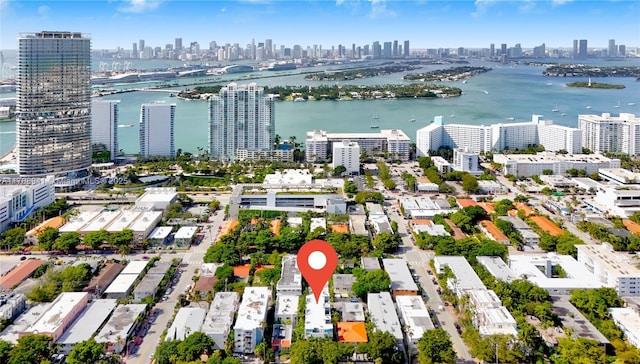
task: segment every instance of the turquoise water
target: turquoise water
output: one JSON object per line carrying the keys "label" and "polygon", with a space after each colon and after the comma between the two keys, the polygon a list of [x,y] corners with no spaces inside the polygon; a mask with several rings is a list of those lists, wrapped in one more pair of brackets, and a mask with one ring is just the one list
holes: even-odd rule
{"label": "turquoise water", "polygon": [[[518,121],[530,120],[532,114],[540,114],[560,125],[576,126],[579,114],[630,112],[640,116],[640,83],[631,78],[605,78],[592,81],[623,84],[627,87],[621,90],[602,90],[565,87],[566,82],[587,81],[577,78],[564,78],[544,77],[540,74],[544,68],[523,66],[505,66],[477,61],[471,65],[489,65],[493,70],[468,80],[466,84],[459,82],[449,83],[462,89],[464,93],[461,97],[429,100],[375,100],[292,102],[276,102],[276,133],[285,138],[295,135],[298,141],[304,141],[306,132],[315,129],[322,129],[331,132],[371,132],[370,125],[375,114],[380,118],[375,121],[382,128],[400,128],[414,141],[416,130],[427,125],[436,115],[443,115],[446,123],[476,124],[509,123],[505,118],[514,117]],[[163,100],[177,104],[176,113],[175,140],[176,147],[189,152],[196,152],[198,147],[206,147],[208,131],[207,103],[203,101],[188,101],[172,98],[168,94],[153,92],[132,92],[104,97],[120,100],[120,124],[135,124],[130,128],[119,128],[119,144],[126,154],[138,154],[138,125],[140,105],[146,102]],[[317,85],[317,82],[303,80],[303,75],[295,74],[285,76],[255,80],[260,85]],[[0,123],[0,154],[9,150],[15,141],[15,122]],[[355,81],[349,83],[372,85],[378,84],[403,83],[402,74],[393,74],[385,76]],[[233,76],[225,76],[220,82],[225,82]],[[611,62],[601,62],[602,65],[615,65]],[[640,61],[623,63],[639,65]],[[551,112],[557,106],[560,112]],[[429,66],[424,69],[432,69],[438,66]]]}

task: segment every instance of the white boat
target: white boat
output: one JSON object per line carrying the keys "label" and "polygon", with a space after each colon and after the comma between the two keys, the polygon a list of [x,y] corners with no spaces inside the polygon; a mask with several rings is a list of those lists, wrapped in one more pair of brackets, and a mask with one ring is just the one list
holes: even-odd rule
{"label": "white boat", "polygon": [[374,115],[373,118],[374,119],[379,119],[379,116],[378,115]]}
{"label": "white boat", "polygon": [[620,108],[621,106],[620,101],[618,101],[617,105],[614,105],[614,108]]}
{"label": "white boat", "polygon": [[372,122],[370,126],[371,129],[375,129],[379,128],[379,126],[373,122]]}
{"label": "white boat", "polygon": [[506,120],[509,121],[514,121],[515,119],[515,117],[507,117]]}
{"label": "white boat", "polygon": [[628,106],[634,106],[637,104],[634,102],[630,102],[629,101]]}
{"label": "white boat", "polygon": [[586,109],[591,109],[593,108],[589,105],[590,106],[586,106]]}
{"label": "white boat", "polygon": [[560,114],[562,115],[560,116],[564,116],[568,115],[564,112]]}
{"label": "white boat", "polygon": [[551,82],[547,82],[546,85],[550,86],[553,84]]}
{"label": "white boat", "polygon": [[412,116],[409,120],[409,122],[415,122],[416,120],[414,116],[412,114]]}
{"label": "white boat", "polygon": [[117,128],[127,128],[132,127],[135,125],[133,124],[122,124],[117,126],[119,127]]}
{"label": "white boat", "polygon": [[484,94],[488,94],[490,93],[486,90],[482,90],[482,92],[486,93]]}
{"label": "white boat", "polygon": [[551,111],[554,112],[558,112],[559,110],[557,104],[556,105]]}
{"label": "white boat", "polygon": [[456,117],[455,113],[452,113],[450,116],[450,118],[455,118]]}
{"label": "white boat", "polygon": [[462,83],[465,84],[467,83],[467,80],[463,80]]}
{"label": "white boat", "polygon": [[295,102],[302,102],[306,101],[305,99],[301,97],[298,97],[293,100]]}

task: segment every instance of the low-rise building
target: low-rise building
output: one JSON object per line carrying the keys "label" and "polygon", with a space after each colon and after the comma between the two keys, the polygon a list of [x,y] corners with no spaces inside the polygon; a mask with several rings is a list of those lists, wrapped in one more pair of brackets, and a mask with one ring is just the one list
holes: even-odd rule
{"label": "low-rise building", "polygon": [[[356,280],[354,275],[350,274],[333,274],[333,286],[334,296],[338,298],[348,298],[352,296],[352,287]],[[348,321],[347,319],[342,321]]]}
{"label": "low-rise building", "polygon": [[363,304],[359,302],[339,302],[334,304],[334,307],[339,311],[341,315],[342,321],[347,322],[365,322],[365,316]]}
{"label": "low-rise building", "polygon": [[391,281],[391,286],[390,288],[392,296],[395,300],[399,296],[407,295],[412,296],[418,295],[418,288],[409,270],[405,259],[383,259],[384,270],[388,273]]}
{"label": "low-rise building", "polygon": [[369,216],[376,215],[386,215],[382,205],[375,203],[368,202],[365,204],[366,210]]}
{"label": "low-rise building", "polygon": [[512,282],[518,278],[505,262],[500,257],[490,256],[477,256],[476,258],[479,263],[492,275],[497,279],[503,281],[508,282]]}
{"label": "low-rise building", "polygon": [[218,350],[225,350],[226,346],[226,342],[233,324],[234,317],[239,305],[239,295],[235,292],[217,292],[202,325],[202,332],[214,340],[214,348]]}
{"label": "low-rise building", "polygon": [[3,175],[2,183],[0,183],[0,234],[7,229],[13,224],[22,222],[40,208],[49,205],[54,202],[54,176],[48,176],[44,178],[22,178],[17,175]]}
{"label": "low-rise building", "polygon": [[164,276],[159,274],[146,274],[142,279],[135,288],[133,292],[134,296],[133,303],[141,303],[145,298],[149,297],[153,298],[156,294],[159,288],[160,282],[163,280]]}
{"label": "low-rise building", "polygon": [[504,244],[509,244],[509,239],[494,223],[489,220],[484,220],[479,222],[480,230],[484,232],[489,238],[497,242]]}
{"label": "low-rise building", "polygon": [[631,185],[640,184],[640,173],[633,172],[623,168],[600,168],[598,172],[599,177],[606,181],[614,183],[618,185]]}
{"label": "low-rise building", "polygon": [[362,268],[368,271],[372,271],[382,269],[381,265],[380,264],[379,258],[375,257],[362,257],[361,260],[361,268]]}
{"label": "low-rise building", "polygon": [[288,295],[277,295],[277,301],[275,311],[275,321],[281,321],[285,325],[295,326],[297,321],[297,317],[299,302],[299,296],[295,295]]}
{"label": "low-rise building", "polygon": [[28,259],[17,266],[0,278],[0,291],[9,291],[22,282],[26,279],[30,277],[37,268],[44,264],[44,260],[34,259]]}
{"label": "low-rise building", "polygon": [[620,159],[611,159],[598,154],[569,154],[563,155],[550,152],[540,152],[535,155],[519,154],[494,154],[494,162],[502,165],[502,173],[506,175],[509,174],[519,177],[530,177],[534,175],[544,175],[543,171],[550,170],[556,175],[565,175],[568,169],[586,170],[587,175],[598,172],[599,168],[620,168]]}
{"label": "low-rise building", "polygon": [[58,352],[68,355],[75,345],[92,337],[103,324],[115,308],[117,303],[116,299],[96,299],[90,303],[87,307],[55,343],[59,347]]}
{"label": "low-rise building", "polygon": [[305,327],[305,338],[313,337],[318,338],[333,338],[333,324],[331,318],[331,309],[329,293],[327,285],[325,287],[322,291],[317,302],[314,295],[310,294],[306,296]]}
{"label": "low-rise building", "polygon": [[321,217],[317,218],[311,218],[310,225],[310,231],[316,231],[316,229],[321,229],[325,231],[326,231],[326,219]]}
{"label": "low-rise building", "polygon": [[576,245],[578,252],[578,261],[592,274],[591,279],[595,278],[599,285],[615,288],[619,296],[640,296],[640,269],[628,262],[622,254],[614,252],[610,244],[604,243],[601,245]]}
{"label": "low-rise building", "polygon": [[106,298],[123,299],[127,297],[131,292],[135,284],[138,280],[138,275],[134,274],[122,274],[121,272],[107,288],[104,292]]}
{"label": "low-rise building", "polygon": [[447,231],[444,225],[437,224],[433,223],[433,221],[425,219],[412,219],[411,222],[411,227],[414,233],[418,234],[422,233],[426,233],[430,236],[448,236],[450,235]]}
{"label": "low-rise building", "polygon": [[527,245],[533,246],[538,244],[540,239],[538,234],[533,231],[530,226],[517,216],[500,216],[499,219],[507,222],[511,223],[515,230],[523,237],[524,241]]}
{"label": "low-rise building", "polygon": [[439,185],[435,183],[433,183],[426,177],[422,176],[418,176],[417,178],[416,176],[416,190],[420,192],[438,192],[439,190]]}
{"label": "low-rise building", "polygon": [[182,226],[174,235],[174,240],[176,244],[180,246],[187,247],[191,244],[197,232],[198,227],[194,226]]}
{"label": "low-rise building", "polygon": [[207,309],[196,307],[182,307],[175,316],[174,320],[165,337],[165,341],[175,341],[177,340],[182,341],[187,337],[193,333],[201,331],[203,323],[207,314]]}
{"label": "low-rise building", "polygon": [[262,322],[266,320],[269,302],[271,299],[271,290],[267,287],[246,287],[244,291],[239,309],[237,319],[234,328],[234,352],[241,353],[253,353],[256,345],[260,343],[263,339],[263,331]]}
{"label": "low-rise building", "polygon": [[173,228],[169,226],[159,226],[154,229],[147,238],[152,246],[158,246],[167,245],[171,243],[171,233]]}
{"label": "low-rise building", "polygon": [[557,296],[551,296],[552,308],[553,312],[557,314],[563,322],[563,326],[571,330],[574,337],[582,338],[596,341],[600,347],[606,348],[610,346],[609,340],[569,301],[570,297],[569,295],[561,295]]}
{"label": "low-rise building", "polygon": [[364,343],[368,342],[366,327],[364,322],[338,322],[336,326],[337,326],[337,333],[338,341],[341,342],[356,344],[357,343]]}
{"label": "low-rise building", "polygon": [[146,210],[163,211],[170,204],[177,201],[178,196],[176,188],[172,187],[157,187],[153,188],[147,188],[144,194],[139,197],[135,202],[135,206],[137,209]]}
{"label": "low-rise building", "polygon": [[497,307],[487,307],[481,310],[478,310],[474,318],[475,323],[481,335],[485,336],[494,335],[510,335],[516,337],[518,336],[517,323],[509,311],[503,306],[499,306]]}
{"label": "low-rise building", "polygon": [[115,310],[107,322],[95,337],[96,342],[106,344],[106,352],[120,354],[127,346],[128,342],[138,325],[138,317],[144,314],[147,304],[128,304],[117,306]]}
{"label": "low-rise building", "polygon": [[366,223],[367,219],[366,215],[349,215],[350,229],[351,234],[364,236],[368,236],[368,231],[366,227]]}
{"label": "low-rise building", "polygon": [[20,333],[20,336],[37,333],[51,336],[53,343],[57,341],[76,318],[86,307],[88,302],[88,294],[85,292],[63,292],[53,301],[49,309],[28,329]]}
{"label": "low-rise building", "polygon": [[412,219],[432,219],[435,215],[440,214],[442,215],[454,212],[458,209],[456,208],[452,208],[446,200],[442,199],[434,199],[426,197],[407,197],[409,196],[400,198],[400,204],[405,215],[406,216]]}
{"label": "low-rise building", "polygon": [[8,321],[12,321],[16,317],[22,313],[26,308],[26,298],[24,294],[16,292],[12,292],[7,295],[0,295],[0,319]]}
{"label": "low-rise building", "polygon": [[434,256],[434,266],[438,274],[442,274],[445,273],[445,267],[448,267],[456,277],[447,279],[447,284],[448,288],[455,292],[458,297],[461,297],[465,295],[467,291],[480,289],[482,290],[486,290],[485,286],[466,259],[465,257],[459,256]]}
{"label": "low-rise building", "polygon": [[640,185],[618,186],[608,185],[604,185],[597,189],[595,197],[591,199],[584,200],[584,203],[594,212],[602,214],[607,214],[624,218],[628,218],[634,213],[640,211]]}
{"label": "low-rise building", "polygon": [[371,322],[375,325],[376,329],[385,332],[392,334],[397,341],[398,348],[402,348],[404,351],[404,338],[401,325],[393,301],[389,292],[382,292],[378,293],[368,293],[367,298],[367,308],[370,315]]}
{"label": "low-rise building", "polygon": [[302,276],[297,265],[297,255],[287,255],[282,258],[281,276],[276,285],[276,295],[295,295],[297,296],[302,295]]}
{"label": "low-rise building", "polygon": [[639,313],[628,307],[624,308],[609,308],[609,312],[613,320],[621,330],[628,341],[637,348],[640,348],[640,317]]}
{"label": "low-rise building", "polygon": [[119,274],[123,268],[120,264],[116,263],[109,263],[100,271],[99,275],[92,278],[87,287],[85,287],[83,291],[88,293],[94,296],[101,296],[104,291],[114,280]]}
{"label": "low-rise building", "polygon": [[382,233],[393,233],[391,225],[387,216],[385,215],[370,215],[368,219],[370,224],[372,227],[372,233],[375,235]]}
{"label": "low-rise building", "polygon": [[30,307],[13,321],[13,323],[3,330],[0,335],[0,339],[11,343],[15,345],[23,334],[22,333],[26,331],[43,315],[47,312],[52,305],[52,303],[41,303]]}
{"label": "low-rise building", "polygon": [[477,180],[478,186],[478,187],[481,193],[491,194],[495,194],[500,193],[505,191],[506,189],[500,182],[491,180],[479,180],[478,182]]}
{"label": "low-rise building", "polygon": [[396,301],[398,312],[402,323],[406,328],[406,343],[409,349],[410,354],[413,355],[417,354],[418,343],[424,334],[425,331],[434,329],[434,326],[425,304],[422,298],[418,296],[396,296]]}

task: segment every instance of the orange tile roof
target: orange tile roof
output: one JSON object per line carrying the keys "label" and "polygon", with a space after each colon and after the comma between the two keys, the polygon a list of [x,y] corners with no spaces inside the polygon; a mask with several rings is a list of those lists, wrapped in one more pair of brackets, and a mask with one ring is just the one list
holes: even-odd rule
{"label": "orange tile roof", "polygon": [[[234,271],[234,276],[239,277],[248,277],[249,275],[251,264],[244,264],[246,265],[236,266],[233,267]],[[263,265],[256,267],[256,272],[258,272],[264,269],[270,269],[276,267],[273,265]]]}
{"label": "orange tile roof", "polygon": [[491,202],[478,202],[477,205],[482,207],[488,214],[493,214],[491,213],[495,212],[495,204]]}
{"label": "orange tile roof", "polygon": [[228,220],[224,222],[218,235],[217,240],[218,240],[223,236],[228,234],[232,232],[239,223],[238,220],[237,220],[231,219],[233,220]]}
{"label": "orange tile roof", "polygon": [[46,220],[34,228],[30,230],[25,234],[28,236],[33,236],[37,237],[48,227],[57,229],[65,223],[64,218],[60,216],[57,216]]}
{"label": "orange tile roof", "polygon": [[544,216],[530,216],[531,220],[541,229],[546,232],[553,236],[558,236],[565,232],[561,229],[554,223]]}
{"label": "orange tile roof", "polygon": [[432,224],[431,220],[427,219],[412,219],[411,222],[412,225],[430,225]]}
{"label": "orange tile roof", "polygon": [[523,211],[524,215],[528,217],[529,216],[533,215],[535,211],[531,207],[524,203],[520,202],[515,202],[514,205],[517,209]]}
{"label": "orange tile roof", "polygon": [[425,176],[419,176],[417,177],[416,178],[417,182],[422,183],[430,183],[431,181]]}
{"label": "orange tile roof", "polygon": [[456,199],[456,201],[459,207],[462,208],[473,206],[477,205],[476,201],[475,201],[472,199]]}
{"label": "orange tile roof", "polygon": [[349,226],[346,224],[332,224],[334,225],[330,225],[333,233],[349,233]]}
{"label": "orange tile roof", "polygon": [[279,219],[275,219],[270,221],[270,229],[272,233],[276,236],[279,236],[281,227],[281,220]]}
{"label": "orange tile roof", "polygon": [[487,220],[482,220],[484,221],[480,221],[480,223],[485,229],[491,237],[494,240],[498,242],[508,242],[509,240],[507,236],[491,221]]}
{"label": "orange tile roof", "polygon": [[624,219],[623,221],[623,225],[625,226],[627,230],[637,235],[640,235],[640,225],[628,219]]}
{"label": "orange tile roof", "polygon": [[355,343],[368,342],[365,324],[364,322],[337,322],[338,338],[340,342]]}
{"label": "orange tile roof", "polygon": [[44,260],[32,259],[28,259],[20,264],[10,271],[5,275],[0,278],[0,288],[11,289],[17,285],[33,274],[34,271],[43,264],[44,264]]}

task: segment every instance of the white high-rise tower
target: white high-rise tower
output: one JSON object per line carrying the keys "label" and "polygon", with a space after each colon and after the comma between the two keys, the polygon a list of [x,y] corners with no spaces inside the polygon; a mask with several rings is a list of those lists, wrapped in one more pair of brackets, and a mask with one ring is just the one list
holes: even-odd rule
{"label": "white high-rise tower", "polygon": [[159,156],[175,157],[174,130],[175,112],[176,104],[169,104],[162,102],[154,102],[141,105],[140,120],[140,132],[139,136],[140,146],[140,155],[144,157]]}
{"label": "white high-rise tower", "polygon": [[118,105],[121,100],[92,100],[92,124],[91,141],[92,145],[99,144],[103,144],[110,153],[111,160],[115,160],[119,152],[118,141]]}

